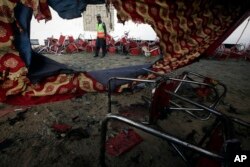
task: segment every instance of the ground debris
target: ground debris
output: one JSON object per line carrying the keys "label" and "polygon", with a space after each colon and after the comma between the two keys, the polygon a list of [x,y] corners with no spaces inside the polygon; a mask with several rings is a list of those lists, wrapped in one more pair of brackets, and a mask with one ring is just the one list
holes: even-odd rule
{"label": "ground debris", "polygon": [[14,118],[8,118],[9,125],[15,125],[16,123],[20,121],[24,121],[25,119],[25,115],[28,110],[29,109],[22,110],[24,109],[20,109],[18,110],[14,110],[17,111],[21,111],[19,112],[18,112]]}
{"label": "ground debris", "polygon": [[12,139],[5,139],[1,141],[0,139],[0,151],[5,149],[6,148],[10,147],[14,142]]}

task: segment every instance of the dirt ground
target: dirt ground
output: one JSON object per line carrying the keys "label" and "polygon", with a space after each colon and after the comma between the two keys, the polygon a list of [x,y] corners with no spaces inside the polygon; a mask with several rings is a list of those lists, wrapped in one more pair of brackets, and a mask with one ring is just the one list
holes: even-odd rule
{"label": "dirt ground", "polygon": [[[100,132],[100,126],[102,121],[107,113],[108,105],[108,98],[106,93],[88,93],[81,97],[60,102],[32,106],[25,111],[18,110],[0,118],[0,167],[10,167],[63,166],[78,167],[76,166],[93,167],[99,166]],[[218,108],[223,113],[240,118],[246,121],[250,122],[250,66],[249,62],[242,60],[229,60],[221,61],[200,59],[200,61],[175,71],[176,76],[185,70],[193,71],[209,77],[214,78],[222,82],[226,85],[228,90],[225,98]],[[168,166],[181,167],[186,165],[175,151],[166,141],[159,139],[140,131],[135,131],[144,139],[141,143],[127,152],[117,157],[106,155],[107,159],[107,165],[117,167],[138,166],[149,167],[164,167]],[[89,54],[75,54],[73,55],[50,55],[48,56],[60,62],[65,63],[76,70],[89,71],[100,69],[112,68],[122,66],[142,64],[155,61],[156,58],[148,58],[141,56],[136,57],[115,55],[109,55],[104,58],[94,58]],[[204,135],[205,127],[210,126],[215,117],[213,115],[209,121],[202,121],[196,120],[184,113],[175,111],[168,115],[167,119],[158,122],[157,128],[161,128],[168,133],[195,144]],[[135,110],[130,107],[135,106],[143,108],[143,101],[141,96],[148,94],[151,90],[147,88],[131,92],[127,92],[113,96],[112,112],[116,113],[124,109]],[[244,127],[236,126],[235,128],[237,137],[242,143],[242,149],[250,150],[250,130]],[[52,125],[56,123],[62,123],[72,126],[72,130],[66,133],[60,133],[53,131]],[[109,126],[108,136],[114,136],[122,129],[127,129],[128,127],[114,123]],[[0,111],[17,109],[22,107],[0,104]],[[141,114],[141,120],[145,119],[145,115]],[[194,152],[187,151],[192,155]]]}

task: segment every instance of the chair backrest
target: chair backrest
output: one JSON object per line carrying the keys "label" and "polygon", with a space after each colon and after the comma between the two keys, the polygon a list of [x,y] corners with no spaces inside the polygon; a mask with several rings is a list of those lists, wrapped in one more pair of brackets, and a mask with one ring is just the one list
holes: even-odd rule
{"label": "chair backrest", "polygon": [[58,42],[59,45],[64,45],[66,37],[64,35],[60,35]]}
{"label": "chair backrest", "polygon": [[39,40],[37,39],[30,39],[31,45],[39,45]]}
{"label": "chair backrest", "polygon": [[54,45],[56,45],[58,41],[59,40],[52,37],[51,38],[47,38],[48,42],[48,44],[49,46]]}
{"label": "chair backrest", "polygon": [[75,42],[75,38],[74,40],[73,36],[70,36],[68,37],[69,43],[74,43]]}
{"label": "chair backrest", "polygon": [[44,41],[45,46],[49,46],[49,41],[50,40],[46,39]]}

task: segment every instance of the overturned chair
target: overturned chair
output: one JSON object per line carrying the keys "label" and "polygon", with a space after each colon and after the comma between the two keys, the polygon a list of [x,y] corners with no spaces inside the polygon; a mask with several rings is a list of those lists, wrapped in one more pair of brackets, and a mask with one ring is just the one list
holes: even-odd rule
{"label": "overturned chair", "polygon": [[[221,102],[227,91],[226,86],[220,82],[193,72],[183,72],[179,77],[172,77],[156,73],[148,70],[150,72],[160,76],[155,80],[146,80],[116,77],[109,80],[108,103],[109,113],[104,120],[102,124],[101,137],[100,164],[105,167],[105,143],[108,129],[107,126],[110,121],[115,120],[119,122],[122,122],[136,129],[138,129],[167,141],[176,151],[184,161],[187,166],[202,166],[207,165],[208,161],[212,164],[218,164],[221,166],[230,166],[232,162],[230,157],[236,152],[241,150],[239,141],[235,138],[232,126],[233,126],[233,122],[246,127],[250,127],[249,123],[233,117],[230,117],[217,110],[217,105]],[[154,84],[152,91],[152,97],[141,97],[149,104],[148,113],[148,122],[140,122],[136,120],[132,120],[123,116],[115,114],[112,114],[112,82],[116,80],[127,81],[131,81],[139,83],[145,83]],[[197,144],[192,144],[163,131],[152,127],[152,125],[157,124],[157,120],[165,118],[169,112],[178,111],[182,111],[194,118],[203,121],[208,120],[211,116],[215,116],[215,120],[206,133]],[[220,145],[220,148],[209,150],[212,144],[218,135],[218,133],[224,133],[221,137],[223,141]],[[191,157],[188,157],[182,149],[185,148],[201,155],[199,159],[194,162]],[[191,96],[185,94],[186,89],[194,91],[198,97],[206,98],[210,96],[210,102],[208,103],[200,98],[194,98],[192,93]],[[204,146],[205,142],[207,144],[206,149]],[[196,85],[193,87],[188,87],[191,85]]]}

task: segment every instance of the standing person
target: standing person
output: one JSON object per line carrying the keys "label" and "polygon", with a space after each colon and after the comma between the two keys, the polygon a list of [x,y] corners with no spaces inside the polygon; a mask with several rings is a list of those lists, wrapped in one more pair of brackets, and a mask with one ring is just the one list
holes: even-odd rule
{"label": "standing person", "polygon": [[94,57],[98,57],[99,51],[101,47],[102,49],[102,57],[105,57],[106,51],[106,35],[107,35],[106,31],[106,27],[104,22],[102,22],[101,15],[99,14],[97,14],[97,23],[96,27],[97,31],[96,48],[95,55]]}

